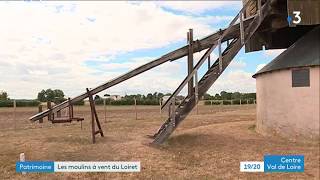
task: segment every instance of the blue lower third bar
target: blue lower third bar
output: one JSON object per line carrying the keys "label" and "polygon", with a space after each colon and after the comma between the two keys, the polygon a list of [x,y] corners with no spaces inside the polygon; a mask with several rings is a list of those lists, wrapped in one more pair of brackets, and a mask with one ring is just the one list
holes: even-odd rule
{"label": "blue lower third bar", "polygon": [[265,155],[264,158],[264,172],[304,172],[304,156],[302,155]]}
{"label": "blue lower third bar", "polygon": [[46,172],[51,173],[49,172],[54,172],[54,162],[52,161],[27,161],[25,162],[16,162],[16,172]]}

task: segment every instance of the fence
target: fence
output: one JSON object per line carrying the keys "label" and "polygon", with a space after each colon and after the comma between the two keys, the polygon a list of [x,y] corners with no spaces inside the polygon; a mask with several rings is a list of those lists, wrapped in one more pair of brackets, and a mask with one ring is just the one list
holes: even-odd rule
{"label": "fence", "polygon": [[204,105],[237,105],[252,104],[256,104],[256,100],[254,99],[237,99],[233,100],[204,100]]}

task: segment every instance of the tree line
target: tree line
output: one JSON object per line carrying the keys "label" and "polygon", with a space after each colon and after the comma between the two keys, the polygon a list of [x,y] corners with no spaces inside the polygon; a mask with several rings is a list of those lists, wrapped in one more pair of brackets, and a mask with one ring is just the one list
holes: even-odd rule
{"label": "tree line", "polygon": [[231,92],[221,91],[220,94],[215,94],[214,96],[206,93],[203,97],[203,100],[241,100],[248,100],[248,99],[252,100],[256,100],[256,93],[249,93]]}
{"label": "tree line", "polygon": [[[100,97],[99,95],[95,95],[94,100],[97,105],[103,105],[105,100],[107,105],[133,105],[135,102],[139,105],[159,105],[159,101],[165,96],[169,96],[172,94],[170,93],[165,94],[160,92],[156,92],[152,93],[142,94],[130,95],[126,95],[119,100],[114,100],[110,98],[105,98],[111,95],[105,93],[104,97]],[[58,104],[66,100],[67,100],[63,91],[59,89],[43,89],[37,94],[37,98],[34,100],[17,100],[17,106],[33,106],[38,106],[41,102],[45,102],[50,101]],[[256,93],[250,93],[230,92],[222,91],[219,93],[214,94],[216,95],[211,95],[207,93],[202,97],[202,100],[256,100]],[[0,107],[12,107],[13,101],[14,100],[10,100],[8,93],[4,91],[0,91]],[[80,101],[75,105],[84,105],[84,101]],[[176,97],[181,100],[185,97],[183,96]]]}

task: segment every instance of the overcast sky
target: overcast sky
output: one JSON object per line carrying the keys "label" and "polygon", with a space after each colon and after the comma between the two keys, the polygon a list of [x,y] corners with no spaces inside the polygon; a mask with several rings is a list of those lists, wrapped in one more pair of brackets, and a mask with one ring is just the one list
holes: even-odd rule
{"label": "overcast sky", "polygon": [[[0,89],[8,92],[10,98],[36,98],[38,91],[49,88],[63,90],[67,96],[73,97],[84,92],[86,87],[92,88],[181,46],[186,45],[186,32],[193,27],[196,40],[213,33],[220,28],[226,27],[241,7],[241,1],[201,1],[145,2],[110,2],[106,1],[90,2],[71,2],[61,1],[59,2],[0,2],[0,20],[1,24],[0,33]],[[186,57],[176,61],[165,64],[111,88],[101,93],[116,94],[130,94],[154,92],[172,93],[186,75]],[[270,61],[282,51],[263,51],[245,54],[243,49],[224,73],[208,92],[212,94],[224,90],[228,91],[255,92],[255,80],[251,77],[257,70]],[[197,53],[194,58],[199,59],[201,53]]]}

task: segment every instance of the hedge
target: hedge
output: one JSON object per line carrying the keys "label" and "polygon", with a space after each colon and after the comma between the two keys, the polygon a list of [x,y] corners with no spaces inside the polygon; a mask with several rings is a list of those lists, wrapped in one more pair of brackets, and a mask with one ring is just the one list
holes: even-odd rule
{"label": "hedge", "polygon": [[[16,100],[16,106],[19,107],[32,107],[37,106],[41,103],[39,101],[35,100]],[[0,100],[0,107],[13,107],[13,104],[14,100]]]}
{"label": "hedge", "polygon": [[80,100],[82,101],[78,101],[73,104],[76,106],[81,106],[85,104],[84,100]]}
{"label": "hedge", "polygon": [[[224,105],[231,105],[231,101],[232,103],[232,104],[236,105],[240,105],[240,99],[235,99],[233,100],[223,100],[222,103]],[[214,100],[213,99],[212,104],[210,100],[206,100],[205,102],[204,100],[204,105],[220,105],[221,103],[222,102],[218,100]],[[241,104],[254,104],[255,99],[247,99],[245,100],[241,100]]]}

